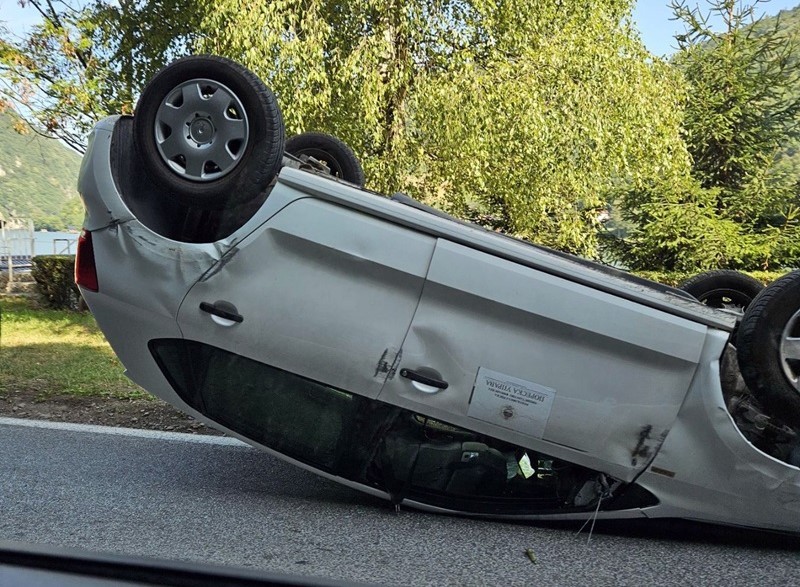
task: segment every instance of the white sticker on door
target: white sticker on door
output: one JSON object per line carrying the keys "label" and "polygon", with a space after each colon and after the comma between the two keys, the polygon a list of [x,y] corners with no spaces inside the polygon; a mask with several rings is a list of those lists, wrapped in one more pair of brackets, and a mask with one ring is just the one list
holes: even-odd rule
{"label": "white sticker on door", "polygon": [[488,369],[480,366],[468,411],[468,416],[477,419],[504,427],[527,435],[539,438],[543,436],[556,393],[553,389]]}

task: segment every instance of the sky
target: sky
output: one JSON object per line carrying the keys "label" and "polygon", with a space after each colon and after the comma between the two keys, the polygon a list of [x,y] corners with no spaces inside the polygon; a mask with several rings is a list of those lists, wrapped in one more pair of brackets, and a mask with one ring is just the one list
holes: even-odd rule
{"label": "sky", "polygon": [[[669,0],[637,0],[634,12],[634,19],[638,26],[643,41],[651,53],[660,56],[668,55],[674,52],[676,45],[673,37],[677,33],[683,31],[683,26],[674,21],[670,20],[672,13],[669,7]],[[31,7],[21,8],[18,0],[0,0],[0,21],[4,21],[6,27],[13,32],[18,33],[37,21],[37,14]],[[781,10],[792,8],[800,4],[800,0],[772,0],[759,5],[758,10],[769,15],[777,14]],[[688,4],[693,5],[707,6],[706,0],[690,0]],[[748,0],[740,0],[746,3],[753,3]]]}
{"label": "sky", "polygon": [[19,0],[0,0],[0,23],[7,27],[11,32],[16,33],[20,32],[25,28],[30,26],[38,21],[38,13],[30,6],[23,8],[19,6]]}
{"label": "sky", "polygon": [[[634,12],[634,20],[638,26],[643,41],[650,52],[658,56],[666,56],[675,52],[677,45],[674,39],[674,35],[684,31],[683,25],[670,19],[673,15],[668,0],[637,0]],[[782,10],[794,8],[800,4],[800,0],[772,0],[768,2],[760,3],[756,10],[756,15],[774,15]],[[686,3],[689,7],[698,6],[702,9],[709,4],[702,0],[690,1]],[[753,5],[752,1],[744,0],[743,5]]]}

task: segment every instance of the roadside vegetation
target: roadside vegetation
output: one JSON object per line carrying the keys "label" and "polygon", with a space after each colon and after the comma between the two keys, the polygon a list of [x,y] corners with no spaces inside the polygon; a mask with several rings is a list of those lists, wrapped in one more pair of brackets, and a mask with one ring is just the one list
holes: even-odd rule
{"label": "roadside vegetation", "polygon": [[44,400],[53,395],[94,396],[105,396],[124,399],[152,398],[123,375],[124,368],[116,357],[90,314],[64,310],[46,309],[25,298],[0,295],[0,397],[16,391],[36,391],[38,398]]}
{"label": "roadside vegetation", "polygon": [[[641,270],[690,272],[705,269],[774,270],[800,266],[800,168],[798,161],[798,113],[800,109],[800,8],[760,20],[766,1],[706,0],[701,11],[689,0],[672,0],[673,13],[686,30],[676,38],[677,52],[668,58],[649,54],[632,20],[634,0],[444,1],[410,0],[288,0],[281,2],[226,0],[99,0],[88,3],[30,0],[24,3],[44,20],[21,37],[0,29],[0,93],[35,132],[57,137],[80,152],[95,121],[110,113],[131,113],[141,89],[161,65],[183,55],[211,52],[237,60],[257,73],[276,93],[290,134],[313,130],[336,134],[352,147],[365,166],[368,187],[385,194],[399,190],[458,216],[555,248]],[[602,228],[608,214],[614,224]]]}
{"label": "roadside vegetation", "polygon": [[685,33],[676,37],[679,49],[669,62],[684,77],[683,138],[689,166],[677,175],[621,186],[618,201],[623,219],[631,223],[624,239],[607,239],[608,253],[632,270],[762,269],[797,266],[800,255],[800,182],[796,158],[800,111],[800,52],[799,10],[768,20],[757,18],[758,1],[751,4],[730,0],[709,0],[710,11],[701,12],[693,1],[673,0],[674,16],[685,25]]}

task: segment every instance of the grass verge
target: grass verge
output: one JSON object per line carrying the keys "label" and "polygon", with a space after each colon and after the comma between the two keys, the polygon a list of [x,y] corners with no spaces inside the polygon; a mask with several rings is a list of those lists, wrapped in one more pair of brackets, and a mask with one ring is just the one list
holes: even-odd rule
{"label": "grass verge", "polygon": [[108,396],[125,399],[152,398],[146,393],[123,375],[124,368],[116,357],[90,314],[41,308],[32,300],[0,295],[0,396],[16,390],[36,391],[41,400],[56,394],[80,396]]}

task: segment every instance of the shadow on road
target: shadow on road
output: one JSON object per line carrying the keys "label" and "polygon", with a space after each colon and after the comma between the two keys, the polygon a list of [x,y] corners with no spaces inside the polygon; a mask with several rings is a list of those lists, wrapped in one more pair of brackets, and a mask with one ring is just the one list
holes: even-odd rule
{"label": "shadow on road", "polygon": [[[787,550],[800,550],[800,535],[745,528],[731,527],[679,519],[638,519],[634,520],[597,520],[594,530],[594,535],[604,535],[651,539],[661,539],[674,541]],[[578,531],[584,522],[537,522],[536,525],[549,528]],[[588,536],[588,527],[582,531]]]}

